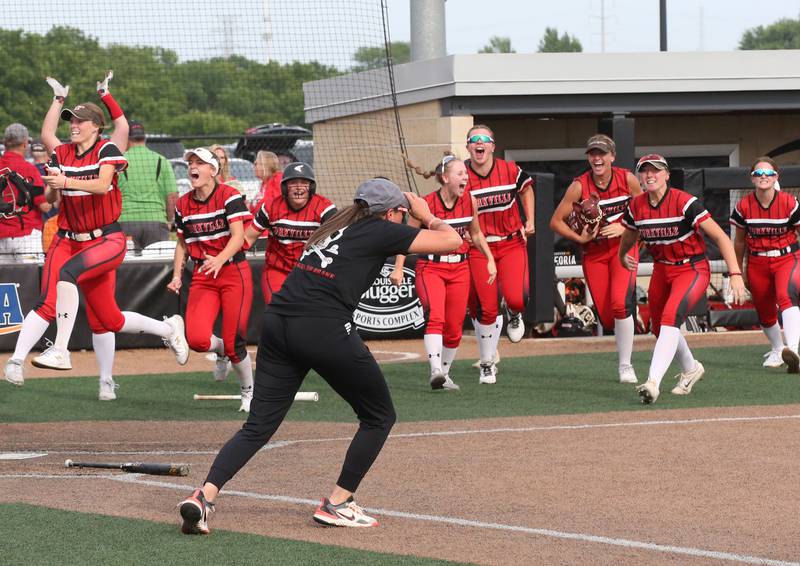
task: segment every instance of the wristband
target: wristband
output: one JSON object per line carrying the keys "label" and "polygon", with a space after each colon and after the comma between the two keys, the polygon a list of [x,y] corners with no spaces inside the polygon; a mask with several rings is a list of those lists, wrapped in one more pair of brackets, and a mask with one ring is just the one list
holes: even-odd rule
{"label": "wristband", "polygon": [[67,181],[68,177],[65,176],[64,184],[63,185],[63,189],[67,189]]}
{"label": "wristband", "polygon": [[435,221],[439,220],[441,220],[434,216],[432,216],[430,220],[427,223],[427,227],[428,229],[432,229],[432,227]]}
{"label": "wristband", "polygon": [[729,272],[729,277],[736,276],[742,276],[742,273],[740,272],[731,272],[730,274]]}
{"label": "wristband", "polygon": [[54,97],[54,101],[56,101],[62,104],[65,102],[65,98],[66,97],[57,95],[55,96]]}
{"label": "wristband", "polygon": [[113,97],[110,92],[105,92],[107,93],[100,97],[103,103],[106,107],[110,114],[112,121],[124,115],[123,111]]}

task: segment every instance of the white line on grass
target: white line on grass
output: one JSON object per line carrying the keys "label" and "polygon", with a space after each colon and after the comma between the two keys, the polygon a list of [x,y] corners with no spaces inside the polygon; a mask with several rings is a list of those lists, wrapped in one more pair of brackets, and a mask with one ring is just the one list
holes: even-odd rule
{"label": "white line on grass", "polygon": [[371,350],[375,354],[379,354],[393,356],[393,357],[382,359],[376,360],[380,363],[384,363],[411,360],[420,358],[420,354],[415,353],[411,352],[389,351],[377,350]]}
{"label": "white line on grass", "polygon": [[[665,553],[767,566],[800,566],[800,562],[791,562],[729,552],[661,544],[581,533],[574,533],[547,529],[478,521],[456,517],[421,514],[378,508],[364,508],[368,511],[378,515],[464,527],[519,533],[552,538]],[[47,479],[82,478],[105,479],[126,483],[156,487],[184,492],[191,488],[186,485],[164,481],[148,479],[139,474],[112,475],[104,474],[83,474],[74,476],[46,474],[0,474],[0,478],[32,478]],[[280,502],[306,506],[316,506],[319,501],[303,498],[264,494],[235,490],[225,490],[223,495],[259,500]]]}
{"label": "white line on grass", "polygon": [[[716,423],[731,423],[794,420],[800,419],[800,414],[786,415],[752,416],[740,417],[722,417],[687,419],[666,419],[624,422],[518,427],[504,427],[484,429],[470,429],[443,431],[430,431],[411,433],[398,433],[390,434],[389,438],[394,439],[493,434],[582,430],[613,428],[707,424]],[[177,450],[138,450],[116,451],[62,450],[47,451],[49,454],[99,455],[182,455],[193,456],[218,454],[218,450],[181,451]],[[266,451],[293,445],[308,443],[349,442],[353,436],[339,437],[283,440],[268,443],[259,451]]]}

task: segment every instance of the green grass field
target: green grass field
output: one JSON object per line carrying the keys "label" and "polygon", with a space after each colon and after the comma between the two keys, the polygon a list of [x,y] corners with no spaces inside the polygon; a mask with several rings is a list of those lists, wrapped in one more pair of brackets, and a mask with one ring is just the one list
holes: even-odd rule
{"label": "green grass field", "polygon": [[259,564],[300,565],[323,564],[424,566],[455,563],[363,551],[311,543],[258,536],[215,529],[211,537],[179,536],[175,525],[49,509],[22,504],[0,505],[0,517],[4,517],[3,534],[0,538],[0,563],[10,566],[61,565],[131,565],[162,564],[166,566],[209,564],[216,566]]}
{"label": "green grass field", "polygon": [[[478,385],[477,371],[467,361],[457,362],[451,376],[461,387],[461,392],[430,391],[427,364],[417,363],[384,365],[384,369],[395,403],[400,422],[638,410],[651,409],[640,404],[632,386],[616,382],[616,359],[613,353],[596,354],[502,359],[497,386]],[[90,420],[243,420],[236,401],[193,401],[192,394],[238,393],[238,385],[232,376],[224,383],[214,383],[209,374],[173,374],[119,377],[118,401],[97,402],[97,378],[61,378],[30,380],[21,389],[4,385],[0,390],[0,415],[3,422],[41,422]],[[696,349],[695,354],[706,366],[706,376],[690,396],[679,398],[668,394],[674,383],[670,377],[680,371],[675,364],[662,384],[662,394],[656,406],[662,409],[711,406],[768,405],[800,402],[800,376],[787,374],[782,370],[767,370],[761,367],[763,347],[750,347]],[[310,374],[302,389],[318,391],[321,397],[319,403],[297,402],[287,418],[302,421],[350,421],[352,413],[343,401],[316,374]],[[650,357],[649,352],[634,353],[634,362],[641,382],[645,377]]]}

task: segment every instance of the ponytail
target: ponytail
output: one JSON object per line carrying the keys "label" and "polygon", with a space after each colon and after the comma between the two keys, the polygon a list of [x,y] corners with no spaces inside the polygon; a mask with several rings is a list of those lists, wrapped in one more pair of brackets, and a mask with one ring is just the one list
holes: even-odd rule
{"label": "ponytail", "polygon": [[335,232],[339,230],[371,216],[381,216],[383,213],[370,214],[366,201],[357,201],[357,202],[341,210],[317,229],[308,240],[303,248],[307,250],[312,246],[320,242]]}
{"label": "ponytail", "polygon": [[444,185],[443,175],[449,167],[452,162],[462,161],[451,152],[447,151],[444,155],[443,159],[437,164],[433,170],[425,171],[420,167],[416,165],[409,159],[404,157],[404,161],[407,168],[412,170],[419,175],[426,179],[435,176],[440,185]]}

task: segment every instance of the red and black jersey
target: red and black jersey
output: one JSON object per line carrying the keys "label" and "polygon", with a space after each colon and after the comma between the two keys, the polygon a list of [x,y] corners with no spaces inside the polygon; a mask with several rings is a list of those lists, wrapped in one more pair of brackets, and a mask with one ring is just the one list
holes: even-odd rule
{"label": "red and black jersey", "polygon": [[[251,218],[243,197],[235,188],[225,184],[218,184],[206,200],[199,200],[194,189],[180,197],[176,203],[175,222],[178,235],[183,238],[189,256],[198,262],[204,260],[206,253],[216,257],[225,247],[231,238],[230,225],[235,222],[244,222]],[[243,258],[243,252],[239,251],[230,259],[238,260]]]}
{"label": "red and black jersey", "polygon": [[59,228],[75,232],[88,232],[115,222],[120,216],[122,205],[122,197],[117,185],[117,175],[127,167],[127,160],[117,146],[109,140],[98,139],[96,143],[84,153],[79,155],[77,145],[73,143],[62,144],[56,147],[52,156],[52,160],[68,178],[83,180],[98,179],[101,165],[113,165],[116,170],[107,193],[99,194],[73,189],[61,189],[62,200],[59,208],[58,223]]}
{"label": "red and black jersey", "polygon": [[678,189],[668,188],[661,200],[654,206],[649,201],[647,193],[643,193],[631,199],[621,221],[625,227],[639,231],[654,260],[665,263],[676,263],[705,253],[705,243],[698,231],[699,224],[710,217],[710,214],[696,197]]}
{"label": "red and black jersey", "polygon": [[767,207],[762,207],[753,191],[739,201],[731,214],[730,223],[744,229],[746,233],[746,240],[749,250],[755,252],[761,252],[788,247],[798,242],[796,231],[800,222],[800,205],[794,196],[784,191],[775,191],[772,201]]}
{"label": "red and black jersey", "polygon": [[[591,169],[573,180],[581,184],[581,201],[589,197],[591,193],[595,193],[600,197],[599,206],[603,213],[603,217],[600,228],[615,222],[619,222],[631,198],[631,194],[627,179],[629,171],[623,168],[612,167],[612,176],[609,185],[604,189],[599,188],[594,182]],[[598,234],[595,240],[606,239]]]}
{"label": "red and black jersey", "polygon": [[517,194],[527,187],[532,187],[533,179],[512,161],[494,158],[492,168],[486,177],[482,176],[475,172],[471,166],[470,160],[466,161],[469,178],[466,192],[476,198],[480,225],[482,232],[487,236],[507,236],[519,231],[522,227],[522,220],[517,203]]}
{"label": "red and black jersey", "polygon": [[[428,204],[431,213],[436,217],[442,220],[453,228],[462,238],[463,242],[461,246],[452,253],[465,254],[469,251],[469,227],[474,215],[471,196],[466,192],[457,199],[451,208],[447,208],[441,197],[441,190],[427,194],[424,199]],[[420,256],[420,260],[424,260],[426,256]]]}
{"label": "red and black jersey", "polygon": [[269,230],[268,242],[265,258],[266,269],[278,269],[289,272],[301,256],[306,242],[322,223],[336,213],[336,208],[330,200],[323,196],[314,194],[303,208],[298,211],[293,210],[284,198],[265,199],[253,220],[253,227],[260,231]]}

